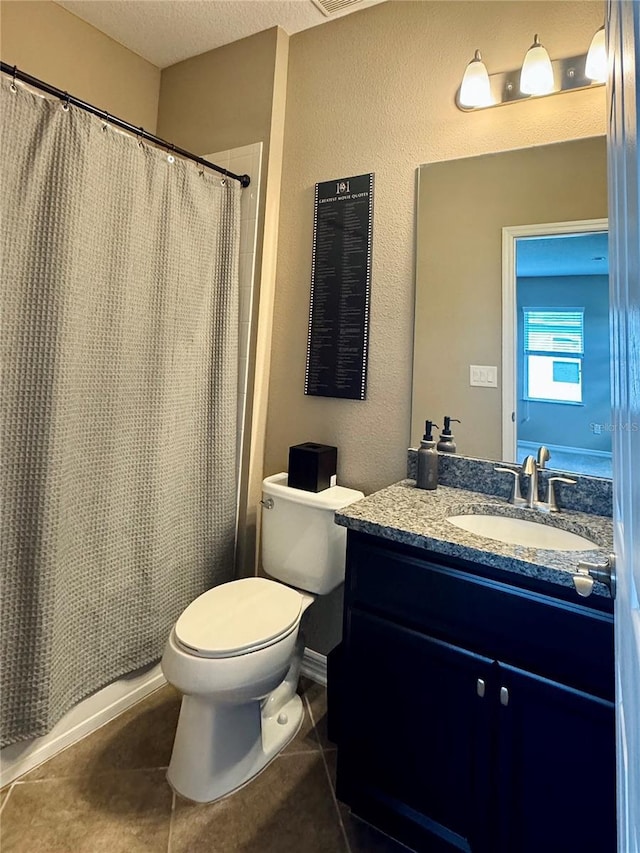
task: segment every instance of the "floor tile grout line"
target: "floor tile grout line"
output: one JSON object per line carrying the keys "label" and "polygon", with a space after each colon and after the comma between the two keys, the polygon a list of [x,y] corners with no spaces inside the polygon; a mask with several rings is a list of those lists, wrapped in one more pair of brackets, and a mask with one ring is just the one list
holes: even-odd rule
{"label": "floor tile grout line", "polygon": [[15,783],[11,783],[8,787],[6,795],[0,807],[0,815],[5,807],[12,793]]}
{"label": "floor tile grout line", "polygon": [[308,713],[312,724],[312,728],[317,742],[320,750],[322,752],[324,751],[320,737],[318,733],[315,719],[311,708],[311,704],[306,695],[304,695],[304,700],[307,706]]}
{"label": "floor tile grout line", "polygon": [[167,853],[171,853],[174,818],[176,802],[176,794],[172,789],[172,800],[170,812],[169,826],[169,830],[167,844]]}
{"label": "floor tile grout line", "polygon": [[339,805],[332,781],[327,761],[326,760],[325,752],[321,750],[321,754],[329,787],[339,824],[344,838],[346,849],[346,853],[351,853],[351,848]]}
{"label": "floor tile grout line", "polygon": [[280,753],[278,757],[283,757],[299,755],[316,753],[321,750],[314,748],[297,748],[295,749],[289,749]]}
{"label": "floor tile grout line", "polygon": [[346,846],[346,853],[352,853],[351,848],[333,784],[325,754],[316,726],[315,719],[311,708],[311,704],[305,694],[304,698],[307,705],[308,711],[316,738],[318,742],[327,780],[338,820]]}
{"label": "floor tile grout line", "polygon": [[[37,779],[27,779],[20,778],[11,783],[11,789],[15,786],[44,784],[45,783],[72,780],[85,777],[89,773],[86,772],[67,775],[53,776]],[[123,773],[150,772],[163,771],[168,770],[168,765],[164,766],[131,768],[115,768],[102,770],[96,773],[90,775],[97,776],[102,776]]]}

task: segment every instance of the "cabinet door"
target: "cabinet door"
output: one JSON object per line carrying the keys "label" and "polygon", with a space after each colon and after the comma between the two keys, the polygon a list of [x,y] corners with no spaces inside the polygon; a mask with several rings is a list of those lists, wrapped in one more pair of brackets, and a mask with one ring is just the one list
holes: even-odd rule
{"label": "cabinet door", "polygon": [[498,758],[500,767],[499,796],[499,829],[501,853],[568,853],[616,853],[615,802],[615,729],[614,704],[500,663],[500,683],[509,693],[502,693],[498,728],[499,738]]}
{"label": "cabinet door", "polygon": [[[338,795],[358,814],[418,849],[433,851],[485,851],[484,841],[488,836],[489,799],[494,786],[490,777],[489,696],[496,691],[495,667],[491,660],[357,610],[351,610],[347,624],[343,724],[338,755]],[[384,811],[401,816],[408,833],[397,832],[395,823],[381,826],[380,816]]]}

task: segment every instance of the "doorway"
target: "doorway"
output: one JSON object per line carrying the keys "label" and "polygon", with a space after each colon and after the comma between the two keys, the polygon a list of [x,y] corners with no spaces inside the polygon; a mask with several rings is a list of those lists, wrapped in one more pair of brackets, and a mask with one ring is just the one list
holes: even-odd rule
{"label": "doorway", "polygon": [[511,257],[504,270],[504,299],[511,303],[504,312],[504,361],[503,400],[510,422],[504,430],[505,458],[519,462],[545,444],[551,452],[550,467],[575,473],[611,478],[611,409],[607,222],[601,220],[581,222],[527,226],[503,230],[504,241]]}

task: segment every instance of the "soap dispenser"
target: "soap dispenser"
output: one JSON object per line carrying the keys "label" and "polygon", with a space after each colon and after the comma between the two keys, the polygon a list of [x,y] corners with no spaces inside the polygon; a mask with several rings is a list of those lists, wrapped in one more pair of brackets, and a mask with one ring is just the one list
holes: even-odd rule
{"label": "soap dispenser", "polygon": [[453,421],[461,424],[460,420],[445,416],[444,419],[444,427],[437,445],[437,450],[444,453],[456,453],[456,444],[449,424]]}
{"label": "soap dispenser", "polygon": [[432,433],[434,424],[428,420],[425,423],[425,431],[424,436],[420,443],[420,447],[417,454],[417,466],[416,487],[421,489],[430,490],[436,490],[438,483],[438,455]]}

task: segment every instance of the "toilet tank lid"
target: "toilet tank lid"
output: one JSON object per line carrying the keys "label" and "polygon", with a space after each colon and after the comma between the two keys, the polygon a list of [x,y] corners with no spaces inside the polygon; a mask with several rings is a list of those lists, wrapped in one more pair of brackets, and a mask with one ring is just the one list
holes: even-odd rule
{"label": "toilet tank lid", "polygon": [[298,591],[266,578],[252,577],[224,583],[203,593],[186,608],[176,622],[175,633],[180,643],[205,656],[214,657],[224,657],[254,650],[267,646],[289,631],[300,619],[304,598]]}
{"label": "toilet tank lid", "polygon": [[284,472],[264,478],[262,486],[264,494],[272,496],[278,496],[293,502],[330,510],[335,510],[343,508],[356,501],[364,498],[364,492],[340,486],[334,486],[316,493],[287,486],[288,474]]}

